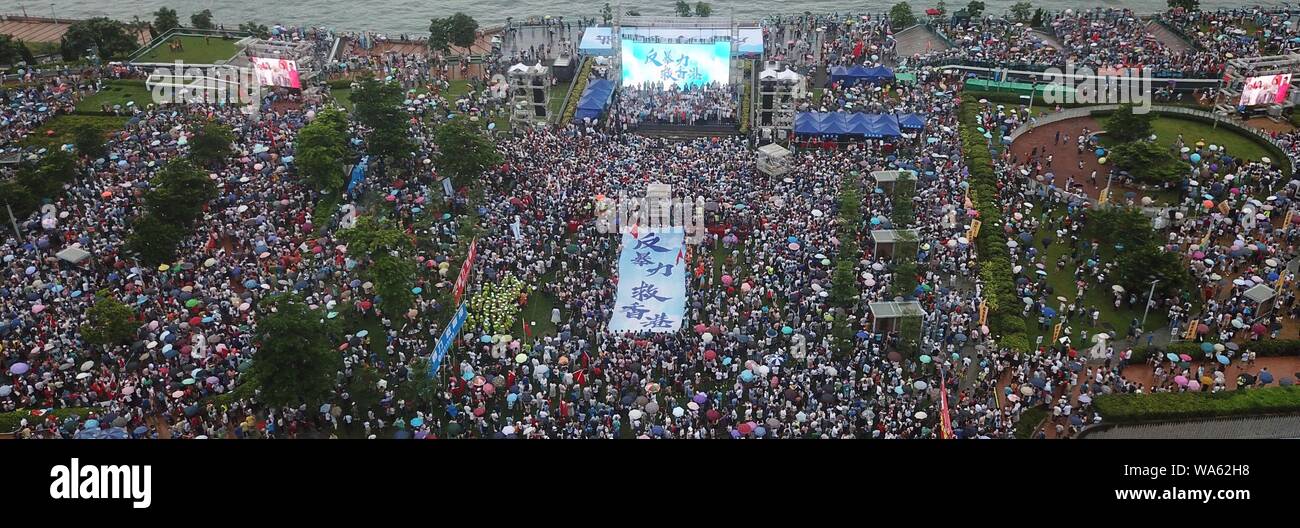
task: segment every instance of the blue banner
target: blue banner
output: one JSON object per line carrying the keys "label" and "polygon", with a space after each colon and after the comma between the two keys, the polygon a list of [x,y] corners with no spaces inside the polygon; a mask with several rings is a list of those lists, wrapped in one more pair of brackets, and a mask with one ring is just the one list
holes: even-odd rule
{"label": "blue banner", "polygon": [[687,265],[685,257],[684,232],[652,232],[647,230],[638,232],[636,237],[631,233],[624,233],[619,263],[617,300],[609,328],[615,332],[675,332],[682,326],[685,310]]}
{"label": "blue banner", "polygon": [[364,156],[354,168],[352,172],[350,181],[345,192],[351,194],[356,187],[364,180],[368,165],[368,156]]}
{"label": "blue banner", "polygon": [[467,303],[462,303],[448,325],[440,336],[436,344],[432,357],[430,371],[430,377],[436,375],[442,361],[449,350],[454,340],[459,333],[467,318]]}

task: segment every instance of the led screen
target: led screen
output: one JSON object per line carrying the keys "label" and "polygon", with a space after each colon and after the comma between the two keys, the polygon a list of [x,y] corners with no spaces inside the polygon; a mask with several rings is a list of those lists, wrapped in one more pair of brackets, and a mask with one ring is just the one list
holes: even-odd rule
{"label": "led screen", "polygon": [[729,81],[729,60],[731,53],[730,42],[717,42],[710,44],[648,43],[624,39],[621,44],[622,54],[622,81],[625,86],[639,86],[645,83],[661,83],[667,88],[685,86],[693,87],[714,82],[726,85]]}

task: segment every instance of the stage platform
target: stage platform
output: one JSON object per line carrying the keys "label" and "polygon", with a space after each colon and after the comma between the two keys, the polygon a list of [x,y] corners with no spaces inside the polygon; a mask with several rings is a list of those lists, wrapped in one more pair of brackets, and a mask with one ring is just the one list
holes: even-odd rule
{"label": "stage platform", "polygon": [[740,134],[738,123],[717,121],[710,123],[698,123],[694,125],[664,124],[642,124],[636,128],[627,132],[651,137],[686,140],[691,140],[701,138],[735,136]]}

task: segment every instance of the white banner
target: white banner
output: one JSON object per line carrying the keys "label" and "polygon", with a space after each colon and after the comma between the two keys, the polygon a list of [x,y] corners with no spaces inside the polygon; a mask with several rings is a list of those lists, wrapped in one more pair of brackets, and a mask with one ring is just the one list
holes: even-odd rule
{"label": "white banner", "polygon": [[685,259],[684,232],[654,232],[645,230],[623,234],[618,273],[618,287],[615,308],[609,327],[613,332],[674,332],[681,328],[685,312],[687,264]]}
{"label": "white banner", "polygon": [[[689,39],[710,39],[718,37],[731,37],[730,28],[682,28],[660,27],[622,27],[620,32],[624,37],[659,38],[664,43],[676,42],[678,38]],[[584,31],[579,49],[585,53],[596,55],[610,55],[612,51],[611,35],[613,30],[609,27],[589,27]],[[738,28],[738,52],[743,55],[761,54],[763,50],[763,37],[761,27]]]}

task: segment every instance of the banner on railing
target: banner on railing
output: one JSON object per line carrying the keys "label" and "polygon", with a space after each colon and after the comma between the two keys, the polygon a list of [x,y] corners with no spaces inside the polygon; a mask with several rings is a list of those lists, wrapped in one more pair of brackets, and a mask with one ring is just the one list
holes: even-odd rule
{"label": "banner on railing", "polygon": [[433,377],[439,370],[441,362],[446,355],[459,332],[463,326],[467,318],[467,304],[461,304],[450,322],[438,339],[432,356],[430,370],[430,377]]}

